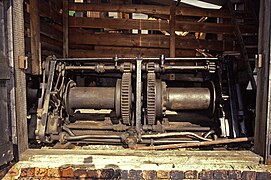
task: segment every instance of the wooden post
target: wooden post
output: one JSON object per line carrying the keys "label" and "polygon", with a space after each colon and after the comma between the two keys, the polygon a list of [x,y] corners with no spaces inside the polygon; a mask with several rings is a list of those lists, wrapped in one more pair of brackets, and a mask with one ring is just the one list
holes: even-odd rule
{"label": "wooden post", "polygon": [[176,10],[176,5],[172,5],[170,9],[170,19],[169,23],[170,29],[169,27],[170,31],[170,57],[174,58],[175,56],[176,47],[175,46],[175,32],[176,18],[175,14]]}
{"label": "wooden post", "polygon": [[69,39],[69,13],[68,4],[68,0],[63,0],[63,58],[64,58],[68,57],[69,45],[68,47]]}
{"label": "wooden post", "polygon": [[[176,6],[174,1],[170,8],[170,19],[169,24],[170,28],[169,26],[170,34],[170,56],[171,58],[175,58],[176,52],[176,43],[175,34],[176,18]],[[170,80],[175,80],[175,74],[170,74],[169,77]],[[170,64],[174,64],[176,62],[172,61],[171,60]]]}
{"label": "wooden post", "polygon": [[30,0],[30,22],[31,40],[31,46],[32,72],[33,75],[40,75],[41,73],[41,58],[40,31],[40,25],[39,6],[39,0]]}
{"label": "wooden post", "polygon": [[12,28],[13,34],[13,39],[12,43],[14,64],[15,82],[15,99],[16,121],[16,126],[17,138],[18,152],[19,160],[21,160],[23,153],[27,150],[28,146],[27,127],[27,123],[26,90],[26,76],[24,71],[19,68],[19,62],[18,58],[24,56],[25,56],[25,52],[24,31],[24,20],[23,16],[24,12],[23,7],[23,0],[12,0],[12,18],[13,30]]}

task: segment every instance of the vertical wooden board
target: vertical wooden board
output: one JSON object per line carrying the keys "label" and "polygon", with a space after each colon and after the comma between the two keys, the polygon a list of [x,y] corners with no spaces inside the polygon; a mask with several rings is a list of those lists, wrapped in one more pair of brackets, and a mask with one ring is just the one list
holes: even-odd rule
{"label": "vertical wooden board", "polygon": [[68,18],[69,18],[68,0],[63,0],[63,15],[62,13],[63,17],[63,56],[64,58],[68,57],[68,53],[69,49],[68,45],[69,43],[68,36],[69,38],[69,22]]}
{"label": "vertical wooden board", "polygon": [[15,97],[16,109],[16,118],[17,122],[16,122],[18,146],[18,155],[19,155],[18,159],[20,159],[21,158],[23,153],[27,150],[28,146],[27,128],[27,124],[26,101],[26,78],[25,73],[23,70],[19,69],[19,66],[18,57],[23,56],[25,55],[24,40],[24,25],[23,12],[24,14],[23,7],[23,0],[13,0],[13,5],[12,9],[13,11],[12,15],[14,20],[13,23],[13,36],[14,42],[13,46],[14,50],[14,60],[15,82],[16,86],[15,89],[15,93],[16,99]]}
{"label": "vertical wooden board", "polygon": [[270,152],[271,134],[270,129],[271,131],[271,125],[270,108],[271,110],[270,99],[271,88],[270,86],[271,82],[270,78],[271,76],[271,72],[270,65],[271,67],[270,58],[271,60],[270,54],[271,36],[270,32],[271,26],[270,28],[271,22],[270,9],[271,1],[267,0],[265,1],[261,1],[260,15],[259,36],[259,47],[258,51],[263,57],[262,67],[257,67],[257,85],[256,108],[255,131],[254,137],[255,137],[254,143],[255,145],[255,152],[264,157],[266,163],[271,163]]}
{"label": "vertical wooden board", "polygon": [[[173,58],[176,56],[176,37],[175,33],[176,21],[176,5],[174,3],[176,2],[173,2],[170,9],[170,19],[169,24],[170,28],[169,26],[170,34],[170,57]],[[175,74],[169,74],[169,79],[171,80],[175,80]],[[171,61],[170,64],[174,64],[174,61]]]}
{"label": "vertical wooden board", "polygon": [[175,14],[176,10],[176,6],[174,5],[172,5],[170,9],[170,23],[169,21],[170,28],[169,26],[170,32],[170,57],[174,58],[175,56],[176,47],[174,46],[176,46],[175,37],[175,32],[176,16]]}
{"label": "vertical wooden board", "polygon": [[30,22],[31,40],[31,50],[32,68],[32,74],[35,75],[40,75],[41,73],[41,57],[40,36],[40,25],[39,6],[39,0],[30,0]]}

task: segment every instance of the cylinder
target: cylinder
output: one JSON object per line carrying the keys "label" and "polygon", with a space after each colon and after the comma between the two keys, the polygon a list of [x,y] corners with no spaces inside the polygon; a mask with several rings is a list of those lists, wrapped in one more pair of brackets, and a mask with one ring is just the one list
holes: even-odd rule
{"label": "cylinder", "polygon": [[194,88],[167,88],[166,92],[167,94],[167,99],[166,108],[169,110],[192,110],[199,109],[203,110],[204,109],[208,109],[209,106],[211,101],[211,94],[209,89],[207,88],[196,87]]}
{"label": "cylinder", "polygon": [[115,87],[74,87],[70,89],[67,100],[68,102],[69,109],[75,110],[76,109],[112,109],[114,108],[115,100]]}

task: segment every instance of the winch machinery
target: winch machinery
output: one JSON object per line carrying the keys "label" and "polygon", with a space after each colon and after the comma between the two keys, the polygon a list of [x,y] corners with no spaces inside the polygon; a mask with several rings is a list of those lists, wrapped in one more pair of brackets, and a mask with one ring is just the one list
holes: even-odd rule
{"label": "winch machinery", "polygon": [[[65,58],[59,59],[53,56],[48,57],[43,65],[43,75],[40,81],[40,86],[35,90],[28,88],[28,97],[34,102],[29,111],[31,116],[29,123],[29,137],[39,142],[48,143],[58,142],[63,143],[68,142],[90,144],[120,144],[131,147],[140,144],[150,145],[159,144],[168,144],[173,143],[207,141],[221,137],[227,137],[233,135],[230,125],[235,123],[229,122],[229,116],[225,112],[228,96],[224,94],[230,91],[223,88],[223,70],[222,65],[223,59],[202,57],[182,58],[167,58],[162,55],[156,58],[144,58],[140,57],[132,58]],[[36,102],[33,97],[38,97]]]}

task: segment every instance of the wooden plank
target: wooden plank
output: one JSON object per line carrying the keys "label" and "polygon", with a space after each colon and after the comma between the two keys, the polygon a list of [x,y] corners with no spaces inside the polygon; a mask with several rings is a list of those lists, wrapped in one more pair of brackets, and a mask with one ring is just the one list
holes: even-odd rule
{"label": "wooden plank", "polygon": [[40,50],[41,52],[40,41],[40,26],[39,7],[39,1],[37,0],[30,0],[30,22],[31,40],[31,54],[32,66],[31,64],[32,70],[32,74],[35,75],[40,75],[42,71],[41,68],[41,59],[40,54],[41,56]]}
{"label": "wooden plank", "polygon": [[183,171],[192,170],[200,172],[204,169],[213,170],[223,169],[224,170],[249,171],[255,171],[266,172],[270,171],[269,167],[260,164],[261,157],[258,156],[250,151],[236,151],[214,150],[210,151],[199,150],[201,151],[193,150],[179,150],[171,151],[173,150],[161,151],[147,151],[124,149],[112,146],[104,147],[106,146],[90,146],[86,147],[77,147],[74,149],[65,150],[53,149],[34,149],[28,150],[24,157],[24,160],[16,163],[16,168],[20,169],[21,168],[48,168],[65,167],[69,164],[73,164],[74,169],[86,167],[84,170],[102,169],[109,164],[114,164],[119,170],[129,170],[133,169],[142,171],[143,170],[162,170],[159,172],[168,171]]}
{"label": "wooden plank", "polygon": [[170,57],[174,58],[175,56],[176,45],[175,36],[176,18],[176,13],[175,15],[176,10],[176,6],[174,5],[172,5],[170,9],[170,19],[169,23],[170,27]]}
{"label": "wooden plank", "polygon": [[[40,29],[40,33],[45,35],[49,37],[62,42],[63,38],[62,40],[62,32],[60,32],[63,30],[61,25],[61,31],[59,29],[59,25],[57,24],[52,23],[48,22],[47,23],[44,19],[40,19],[40,25],[41,23]],[[25,27],[30,28],[30,14],[25,12],[24,14],[25,26]]]}
{"label": "wooden plank", "polygon": [[44,35],[41,35],[41,42],[45,42],[49,44],[51,44],[55,46],[61,47],[62,48],[63,43],[59,41],[56,40]]}
{"label": "wooden plank", "polygon": [[[60,12],[61,8],[58,7],[58,8],[52,6],[52,2],[47,0],[39,0],[39,10],[40,10],[39,12],[41,17],[45,17],[50,19],[54,22],[58,24],[62,24],[62,17]],[[30,0],[24,0],[25,3],[30,4]],[[53,1],[54,3],[57,1]],[[62,5],[61,6],[62,8]]]}
{"label": "wooden plank", "polygon": [[58,12],[54,7],[53,9],[50,5],[50,2],[45,0],[40,0],[39,6],[40,10],[40,16],[50,18],[54,22],[60,24],[62,24],[62,17],[59,10]]}
{"label": "wooden plank", "polygon": [[[137,48],[117,47],[101,47],[97,46],[96,48],[95,46],[95,50],[82,50],[70,49],[69,57],[115,57],[116,55],[119,57],[137,57],[140,53],[142,57],[159,57],[159,55],[163,54],[168,57],[169,57],[169,49],[163,49]],[[188,57],[195,56],[196,53],[195,50],[177,50],[176,52],[176,56],[183,57],[187,56]]]}
{"label": "wooden plank", "polygon": [[[176,37],[175,33],[176,25],[176,6],[175,2],[172,2],[172,4],[170,8],[170,17],[169,21],[170,29],[169,28],[170,36],[170,57],[173,58],[176,56]],[[175,74],[168,74],[169,80],[175,80]],[[175,64],[174,60],[173,60],[169,62],[171,63],[169,64]]]}
{"label": "wooden plank", "polygon": [[27,115],[26,108],[27,110],[26,95],[26,76],[24,71],[23,71],[19,68],[19,64],[18,57],[24,57],[25,55],[24,38],[24,21],[23,16],[24,12],[23,7],[23,2],[21,1],[12,1],[12,18],[14,21],[12,22],[13,26],[13,41],[14,63],[14,74],[16,74],[15,79],[15,94],[16,116],[16,124],[17,138],[18,160],[21,160],[23,153],[27,150],[28,146],[28,140],[27,119]]}
{"label": "wooden plank", "polygon": [[68,41],[69,37],[69,12],[68,7],[69,1],[67,0],[63,0],[63,58],[64,58],[68,57],[69,43],[69,39]]}
{"label": "wooden plank", "polygon": [[[125,19],[121,19],[99,18],[77,17],[69,17],[69,27],[93,28],[98,28],[121,29],[133,29],[148,30],[169,31],[169,25],[168,21],[164,20],[145,20]],[[200,32],[213,33],[219,33],[232,34],[234,30],[234,26],[230,24],[214,23],[186,22],[188,21],[176,21],[176,31]],[[246,26],[243,32],[257,32],[257,28],[253,26]]]}
{"label": "wooden plank", "polygon": [[[158,48],[169,48],[169,36],[161,35],[150,35],[136,34],[132,35],[124,34],[93,34],[86,32],[78,31],[74,29],[70,29],[69,40],[69,45],[90,45],[113,46],[135,47]],[[207,49],[216,51],[233,50],[233,45],[232,41],[226,42],[228,41],[205,40],[192,39],[191,37],[181,37],[177,36],[176,39],[176,48],[179,49],[198,49],[196,48]]]}
{"label": "wooden plank", "polygon": [[[170,15],[170,6],[145,5],[139,5],[135,4],[131,5],[119,5],[105,4],[101,5],[85,3],[71,3],[69,4],[69,8],[70,10],[79,11],[91,11],[112,12],[117,12],[134,13],[155,14]],[[231,18],[231,15],[225,10],[220,10],[204,9],[193,7],[177,7],[176,10],[176,15],[185,16],[193,16],[204,17],[202,16],[210,17]]]}
{"label": "wooden plank", "polygon": [[[52,54],[56,54],[60,55],[61,53],[61,56],[58,57],[62,57],[62,50],[63,52],[62,47],[62,43],[48,37],[43,35],[41,35],[41,56],[44,57],[42,56],[47,56],[48,54],[47,52],[50,51],[52,56]],[[25,48],[26,46],[25,51],[28,52],[29,50],[29,49],[31,42],[30,44],[30,39],[29,37],[25,37]],[[46,55],[45,53],[46,52]]]}
{"label": "wooden plank", "polygon": [[270,45],[271,39],[271,16],[270,12],[271,10],[270,1],[261,1],[260,5],[259,24],[259,40],[258,42],[259,46],[258,55],[262,56],[257,61],[257,84],[256,107],[255,132],[254,136],[255,152],[260,155],[264,157],[265,164],[271,164],[271,154],[270,156],[271,150],[270,148],[271,140],[270,136],[271,132],[271,119],[270,110],[271,106],[270,102],[271,90],[271,68],[270,70],[271,58]]}

